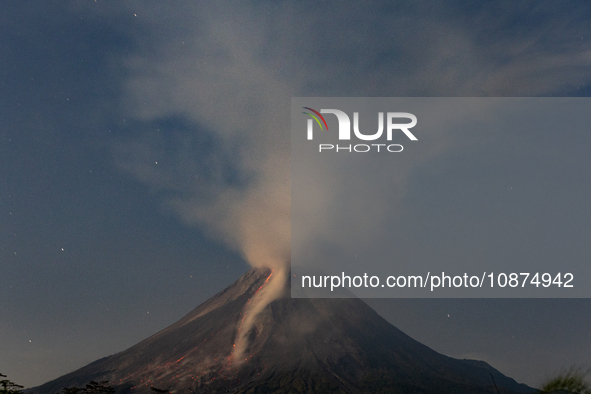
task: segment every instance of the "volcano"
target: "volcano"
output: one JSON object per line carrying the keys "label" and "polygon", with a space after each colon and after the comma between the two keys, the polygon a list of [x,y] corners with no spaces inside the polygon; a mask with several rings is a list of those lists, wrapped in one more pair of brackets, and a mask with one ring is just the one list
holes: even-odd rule
{"label": "volcano", "polygon": [[535,392],[530,387],[520,384],[481,361],[454,359],[440,354],[414,340],[386,321],[360,299],[291,299],[287,288],[283,295],[266,306],[258,315],[247,336],[247,346],[240,360],[235,359],[232,352],[245,309],[255,293],[266,285],[271,271],[263,269],[252,269],[230,286],[199,306],[176,323],[122,352],[99,360],[29,391],[40,394],[54,394],[66,387],[82,387],[90,381],[106,381],[120,393],[151,393],[151,387],[176,393],[452,393],[498,393]]}

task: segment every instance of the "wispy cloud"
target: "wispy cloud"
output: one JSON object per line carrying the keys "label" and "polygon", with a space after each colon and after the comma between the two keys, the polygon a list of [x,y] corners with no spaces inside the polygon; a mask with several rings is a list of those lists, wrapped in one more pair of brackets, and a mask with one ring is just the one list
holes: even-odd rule
{"label": "wispy cloud", "polygon": [[[516,6],[421,2],[336,4],[312,2],[262,2],[232,3],[218,2],[209,5],[189,3],[167,8],[158,3],[130,3],[124,13],[136,10],[144,29],[137,31],[138,50],[124,58],[129,74],[125,81],[125,96],[121,103],[129,117],[153,129],[118,146],[115,151],[122,168],[163,194],[163,204],[174,209],[184,221],[195,224],[239,250],[253,266],[285,267],[290,255],[290,182],[289,105],[291,96],[521,96],[562,95],[588,86],[591,79],[591,51],[585,18],[590,12],[588,5],[576,5],[577,10],[551,2],[531,2]],[[437,156],[453,145],[453,136],[438,136],[420,158],[397,170],[395,177],[398,188],[395,201],[379,202],[361,216],[368,229],[385,210],[393,211],[405,192],[404,184],[415,167]],[[311,182],[318,188],[314,195],[320,212],[345,185],[331,185],[321,180],[331,177],[325,172],[311,172]],[[154,126],[168,118],[182,119],[188,126],[174,134]],[[197,151],[191,148],[196,142],[196,135],[210,135],[214,144]],[[234,174],[241,182],[228,181],[227,173]],[[162,140],[172,141],[172,147],[163,148]],[[162,170],[154,162],[168,163]]]}

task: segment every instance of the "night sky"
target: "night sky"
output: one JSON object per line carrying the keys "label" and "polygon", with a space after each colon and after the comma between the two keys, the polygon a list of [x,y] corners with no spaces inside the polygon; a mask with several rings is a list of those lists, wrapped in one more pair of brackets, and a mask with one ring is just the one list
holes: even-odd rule
{"label": "night sky", "polygon": [[[128,347],[170,325],[249,270],[242,225],[252,223],[246,207],[257,206],[255,217],[275,234],[289,204],[289,118],[291,97],[319,96],[589,96],[591,92],[591,6],[585,2],[524,1],[520,3],[451,1],[447,2],[306,2],[143,2],[107,3],[100,0],[83,2],[5,2],[1,3],[0,132],[0,373],[27,387],[38,385]],[[519,381],[537,387],[547,376],[572,366],[591,367],[591,302],[587,299],[372,300],[366,301],[398,328],[435,350],[452,357],[480,359]],[[587,146],[591,138],[558,130],[556,144],[576,144],[575,154],[559,158],[580,171],[565,174],[543,191],[559,205],[561,193],[576,193],[579,200],[589,197]],[[574,225],[583,239],[589,232],[589,212],[581,211]],[[413,181],[417,185],[437,181],[426,163]],[[527,159],[532,152],[524,152],[523,168],[540,177],[545,169],[532,168]],[[449,174],[448,183],[459,184],[460,178]]]}

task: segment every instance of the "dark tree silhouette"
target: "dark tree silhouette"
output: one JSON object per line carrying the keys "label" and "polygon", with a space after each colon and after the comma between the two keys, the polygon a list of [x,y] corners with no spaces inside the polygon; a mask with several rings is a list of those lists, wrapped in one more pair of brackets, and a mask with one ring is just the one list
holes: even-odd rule
{"label": "dark tree silhouette", "polygon": [[574,368],[574,367],[569,370],[552,378],[540,390],[541,393],[564,392],[576,394],[591,394],[591,385],[587,379],[590,371],[583,371],[579,368]]}
{"label": "dark tree silhouette", "polygon": [[[0,380],[0,394],[18,394],[22,393],[23,386],[17,384],[9,380]],[[4,378],[7,376],[0,373],[0,378]]]}
{"label": "dark tree silhouette", "polygon": [[83,388],[72,387],[70,388],[65,388],[60,391],[60,394],[114,394],[116,390],[107,385],[108,381],[103,381],[99,382],[91,381]]}

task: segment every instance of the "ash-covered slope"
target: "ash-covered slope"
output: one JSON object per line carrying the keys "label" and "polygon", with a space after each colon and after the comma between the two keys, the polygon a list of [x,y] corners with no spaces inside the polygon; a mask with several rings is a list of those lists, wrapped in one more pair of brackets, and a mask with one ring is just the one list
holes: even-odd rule
{"label": "ash-covered slope", "polygon": [[412,339],[383,319],[359,299],[292,299],[286,296],[274,301],[260,313],[249,335],[249,343],[243,360],[234,360],[232,356],[233,345],[245,306],[257,291],[263,286],[270,272],[265,270],[250,270],[232,285],[204,303],[176,323],[125,351],[96,361],[78,370],[31,390],[40,394],[53,394],[65,387],[82,386],[90,380],[107,380],[120,392],[150,392],[150,386],[175,392],[240,393],[327,393],[334,392],[359,393],[496,393],[490,374],[503,393],[535,391],[501,374],[484,362],[452,359],[436,352]]}

